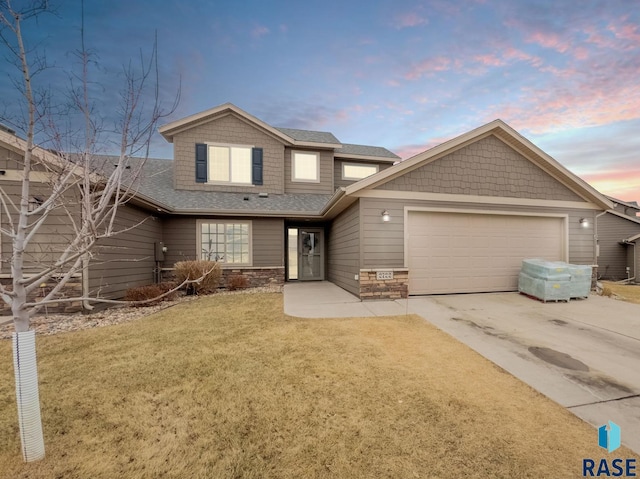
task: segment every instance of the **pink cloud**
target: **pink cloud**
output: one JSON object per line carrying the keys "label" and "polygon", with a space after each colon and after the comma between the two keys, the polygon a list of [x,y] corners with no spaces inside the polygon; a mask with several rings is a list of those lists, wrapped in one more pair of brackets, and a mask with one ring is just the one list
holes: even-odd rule
{"label": "pink cloud", "polygon": [[264,36],[270,33],[270,31],[266,26],[258,25],[251,30],[251,35],[256,38],[259,38]]}
{"label": "pink cloud", "polygon": [[414,27],[427,24],[428,20],[419,14],[415,12],[409,12],[396,15],[393,22],[393,26],[398,29]]}
{"label": "pink cloud", "polygon": [[434,72],[448,71],[451,65],[451,60],[446,57],[439,56],[439,57],[428,58],[413,66],[411,68],[404,76],[406,80],[415,80],[419,79],[423,76],[432,76]]}
{"label": "pink cloud", "polygon": [[626,40],[636,44],[635,47],[640,46],[640,33],[638,25],[627,23],[621,25],[609,24],[608,29],[617,37],[615,38]]}
{"label": "pink cloud", "polygon": [[597,84],[575,85],[568,89],[558,91],[543,89],[535,89],[523,90],[523,99],[517,106],[509,105],[501,105],[491,110],[484,118],[489,121],[497,116],[510,123],[517,129],[525,129],[535,134],[539,134],[583,127],[604,125],[621,121],[640,118],[640,97],[637,93],[637,88],[633,85],[626,86],[622,85],[616,90],[609,91]]}
{"label": "pink cloud", "polygon": [[393,150],[397,155],[401,157],[403,161],[417,155],[443,143],[453,138],[453,136],[449,137],[441,137],[433,138],[426,142],[421,144],[416,144],[402,145],[394,148]]}
{"label": "pink cloud", "polygon": [[486,66],[502,66],[506,64],[506,61],[502,58],[500,58],[493,54],[488,54],[484,55],[480,55],[473,57],[474,61],[482,64]]}
{"label": "pink cloud", "polygon": [[605,171],[594,173],[581,175],[581,177],[599,191],[624,201],[640,201],[640,169],[636,171],[622,170]]}
{"label": "pink cloud", "polygon": [[552,32],[535,31],[530,33],[526,38],[525,41],[529,43],[535,43],[546,48],[552,49],[557,51],[561,53],[565,53],[569,48],[569,43],[565,40],[560,38],[560,36]]}

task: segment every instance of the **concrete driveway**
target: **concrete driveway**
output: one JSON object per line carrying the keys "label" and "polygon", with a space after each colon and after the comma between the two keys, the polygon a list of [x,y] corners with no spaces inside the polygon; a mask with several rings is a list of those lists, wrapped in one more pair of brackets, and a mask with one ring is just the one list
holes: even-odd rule
{"label": "concrete driveway", "polygon": [[640,306],[597,296],[566,303],[541,303],[516,293],[476,294],[413,297],[408,300],[373,302],[363,302],[331,283],[309,283],[285,286],[285,312],[294,316],[318,317],[374,316],[416,313],[583,419],[597,427],[611,420],[621,426],[623,443],[640,454]]}

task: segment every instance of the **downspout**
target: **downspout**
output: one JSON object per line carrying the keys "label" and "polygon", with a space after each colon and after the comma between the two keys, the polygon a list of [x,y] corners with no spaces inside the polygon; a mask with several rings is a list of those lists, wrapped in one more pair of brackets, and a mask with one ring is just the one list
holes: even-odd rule
{"label": "downspout", "polygon": [[[596,215],[594,219],[594,253],[595,255],[593,264],[599,269],[599,265],[598,264],[599,260],[598,229],[598,218],[606,214],[608,211],[604,211],[601,213]],[[598,272],[595,279],[598,280],[599,272]]]}
{"label": "downspout", "polygon": [[636,266],[637,268],[637,253],[636,244],[637,243],[625,240],[622,243],[628,246],[633,246],[633,264],[632,262],[634,272],[634,276],[633,277],[629,277],[623,282],[628,282],[635,281],[635,279],[637,275]]}

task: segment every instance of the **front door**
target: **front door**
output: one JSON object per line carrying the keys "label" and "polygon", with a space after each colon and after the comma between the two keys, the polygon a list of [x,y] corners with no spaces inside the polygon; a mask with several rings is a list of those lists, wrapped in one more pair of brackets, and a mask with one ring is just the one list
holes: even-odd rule
{"label": "front door", "polygon": [[324,280],[323,244],[323,231],[319,228],[300,228],[298,231],[297,254],[298,280]]}

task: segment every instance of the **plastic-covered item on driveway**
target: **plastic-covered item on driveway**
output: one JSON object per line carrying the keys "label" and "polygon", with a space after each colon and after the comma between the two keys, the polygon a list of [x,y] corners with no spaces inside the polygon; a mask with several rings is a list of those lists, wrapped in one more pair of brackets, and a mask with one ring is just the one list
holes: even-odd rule
{"label": "plastic-covered item on driveway", "polygon": [[587,265],[580,265],[568,264],[569,270],[571,277],[571,290],[570,294],[571,298],[587,298],[591,289],[591,285],[592,267]]}
{"label": "plastic-covered item on driveway", "polygon": [[551,301],[570,301],[571,285],[570,276],[566,274],[566,279],[560,280],[550,280],[533,277],[523,271],[519,275],[519,280],[518,287],[520,292],[541,300],[544,302]]}
{"label": "plastic-covered item on driveway", "polygon": [[567,263],[556,261],[548,261],[541,259],[523,259],[522,264],[521,271],[533,278],[556,281],[569,281],[571,278],[571,274]]}

